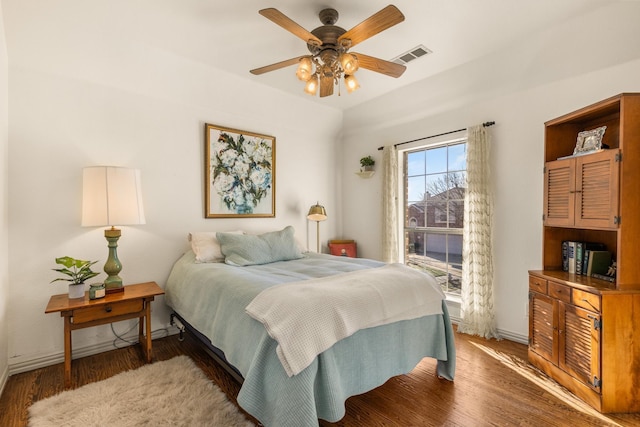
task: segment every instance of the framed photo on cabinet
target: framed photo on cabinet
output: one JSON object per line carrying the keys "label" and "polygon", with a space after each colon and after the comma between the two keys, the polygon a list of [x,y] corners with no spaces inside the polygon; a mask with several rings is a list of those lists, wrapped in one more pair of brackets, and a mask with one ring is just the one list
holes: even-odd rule
{"label": "framed photo on cabinet", "polygon": [[602,126],[592,130],[579,132],[577,137],[576,146],[574,150],[574,155],[581,155],[590,153],[598,151],[603,148],[602,141],[604,134],[606,130],[606,126]]}

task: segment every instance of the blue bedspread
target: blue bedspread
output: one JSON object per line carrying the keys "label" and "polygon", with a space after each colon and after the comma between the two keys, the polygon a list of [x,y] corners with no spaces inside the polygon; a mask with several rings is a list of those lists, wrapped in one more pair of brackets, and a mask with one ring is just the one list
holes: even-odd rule
{"label": "blue bedspread", "polygon": [[276,354],[277,343],[266,332],[262,324],[245,313],[245,308],[259,292],[278,283],[299,281],[384,265],[377,261],[309,253],[302,259],[245,267],[234,267],[221,263],[195,263],[195,255],[190,250],[175,263],[165,288],[166,302],[189,323],[210,339],[212,344],[224,351],[227,360],[237,368],[245,379],[238,397],[239,404],[267,427],[293,427],[318,426],[318,418],[333,422],[343,418],[345,411],[344,403],[348,397],[368,391],[386,382],[390,377],[410,372],[424,356],[437,359],[437,374],[453,381],[455,370],[455,351],[453,333],[446,306],[443,301],[443,315],[435,315],[362,330],[339,342],[323,353],[309,366],[299,374],[292,377],[287,376]]}

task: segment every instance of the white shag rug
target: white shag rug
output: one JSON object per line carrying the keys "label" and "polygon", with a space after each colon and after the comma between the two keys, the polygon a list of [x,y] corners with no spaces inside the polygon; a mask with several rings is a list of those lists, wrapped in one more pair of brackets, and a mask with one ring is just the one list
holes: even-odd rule
{"label": "white shag rug", "polygon": [[244,427],[253,426],[217,386],[211,382],[188,356],[179,356],[172,359],[147,365],[137,369],[121,373],[108,379],[67,391],[35,403],[29,409],[29,427],[45,427],[76,426],[80,427],[99,426],[197,426]]}

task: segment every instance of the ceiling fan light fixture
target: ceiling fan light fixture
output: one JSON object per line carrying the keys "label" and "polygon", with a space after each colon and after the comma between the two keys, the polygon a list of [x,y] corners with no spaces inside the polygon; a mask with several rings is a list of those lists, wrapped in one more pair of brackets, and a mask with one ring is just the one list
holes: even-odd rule
{"label": "ceiling fan light fixture", "polygon": [[345,74],[344,80],[348,92],[351,93],[360,88],[360,86],[355,76],[351,75],[347,75]]}
{"label": "ceiling fan light fixture", "polygon": [[323,25],[310,32],[275,8],[260,9],[258,13],[306,42],[310,55],[301,56],[251,70],[251,74],[258,75],[297,64],[296,77],[305,83],[304,91],[314,97],[319,91],[319,97],[326,97],[334,94],[334,87],[338,87],[338,95],[340,95],[340,80],[344,79],[346,88],[350,93],[361,87],[353,74],[361,68],[397,78],[406,70],[406,66],[359,53],[349,53],[350,49],[381,32],[404,21],[405,17],[395,5],[388,5],[347,31],[335,25],[338,19],[338,12],[332,8],[322,9],[318,15]]}
{"label": "ceiling fan light fixture", "polygon": [[308,81],[311,79],[313,71],[313,66],[312,61],[310,57],[304,57],[300,59],[298,67],[296,73],[297,78],[302,81]]}
{"label": "ceiling fan light fixture", "polygon": [[353,55],[349,53],[345,52],[340,57],[340,63],[343,70],[345,74],[352,75],[358,70],[359,64],[357,58]]}
{"label": "ceiling fan light fixture", "polygon": [[317,92],[318,88],[318,76],[317,74],[313,74],[308,80],[305,86],[304,91],[310,95],[315,96]]}

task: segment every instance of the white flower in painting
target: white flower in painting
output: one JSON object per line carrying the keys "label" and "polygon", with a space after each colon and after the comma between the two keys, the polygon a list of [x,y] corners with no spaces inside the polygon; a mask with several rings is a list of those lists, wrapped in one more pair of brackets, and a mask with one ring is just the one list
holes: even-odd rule
{"label": "white flower in painting", "polygon": [[270,177],[269,171],[264,168],[260,166],[256,166],[250,173],[250,180],[255,188],[265,189],[269,187]]}
{"label": "white flower in painting", "polygon": [[238,153],[233,150],[227,149],[223,151],[222,151],[220,155],[220,160],[223,166],[227,169],[233,167],[235,163],[238,156]]}
{"label": "white flower in painting", "polygon": [[235,179],[231,176],[223,172],[224,173],[220,173],[214,183],[214,187],[219,194],[223,194],[230,190],[233,186]]}
{"label": "white flower in painting", "polygon": [[235,175],[243,181],[249,174],[250,160],[247,155],[243,153],[243,154],[237,157],[235,162],[231,170]]}
{"label": "white flower in painting", "polygon": [[254,138],[250,138],[243,141],[242,145],[242,149],[247,156],[251,157],[255,151],[257,147],[257,144]]}
{"label": "white flower in painting", "polygon": [[271,150],[269,148],[266,144],[260,144],[257,148],[254,154],[253,158],[256,163],[260,163],[264,161],[269,158],[270,158],[271,154]]}

